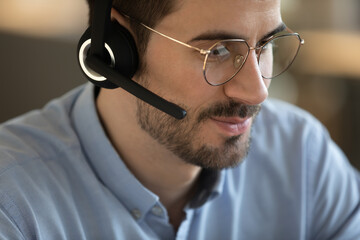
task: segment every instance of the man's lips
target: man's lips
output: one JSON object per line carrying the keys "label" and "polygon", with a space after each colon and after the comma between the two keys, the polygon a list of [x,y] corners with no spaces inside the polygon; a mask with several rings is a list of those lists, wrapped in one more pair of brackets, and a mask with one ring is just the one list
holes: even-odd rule
{"label": "man's lips", "polygon": [[227,117],[212,117],[211,120],[220,128],[222,132],[229,136],[237,136],[243,134],[247,131],[251,124],[251,118],[228,117]]}

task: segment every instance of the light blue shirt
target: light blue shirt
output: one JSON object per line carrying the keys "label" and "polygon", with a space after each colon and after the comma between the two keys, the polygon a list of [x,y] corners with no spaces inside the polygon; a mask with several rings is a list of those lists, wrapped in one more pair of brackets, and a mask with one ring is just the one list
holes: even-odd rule
{"label": "light blue shirt", "polygon": [[62,97],[49,103],[44,109],[32,112],[2,124],[0,128],[0,239],[57,239],[132,239],[176,239],[213,240],[228,239],[265,240],[327,239],[360,240],[360,182],[359,173],[351,167],[343,154],[330,138],[323,126],[307,113],[288,104],[273,100],[266,101],[253,127],[250,153],[244,162],[236,168],[219,171],[203,171],[201,179],[203,187],[183,211],[187,214],[176,233],[170,224],[167,212],[157,196],[142,185],[125,166],[104,132],[96,112],[94,101],[94,87],[88,84],[74,90]]}

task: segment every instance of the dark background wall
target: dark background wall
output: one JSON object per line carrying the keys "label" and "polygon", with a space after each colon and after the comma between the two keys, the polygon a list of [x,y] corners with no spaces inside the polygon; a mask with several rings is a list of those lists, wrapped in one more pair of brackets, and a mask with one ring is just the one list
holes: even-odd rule
{"label": "dark background wall", "polygon": [[0,32],[0,122],[4,121],[35,108],[40,108],[48,101],[53,98],[61,95],[70,89],[85,82],[85,79],[78,66],[76,56],[76,41],[71,41],[59,40],[44,38],[38,38],[7,33]]}

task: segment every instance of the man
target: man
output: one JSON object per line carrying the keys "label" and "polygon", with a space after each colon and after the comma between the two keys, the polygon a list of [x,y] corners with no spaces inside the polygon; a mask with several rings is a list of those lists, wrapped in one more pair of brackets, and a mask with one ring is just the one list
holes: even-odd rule
{"label": "man", "polygon": [[[360,239],[360,180],[358,172],[351,167],[343,154],[332,141],[324,128],[310,115],[290,105],[275,100],[266,100],[271,79],[285,70],[295,57],[302,39],[285,26],[281,18],[279,0],[207,0],[138,1],[114,0],[112,18],[131,32],[137,44],[141,64],[133,79],[151,91],[185,109],[188,115],[182,120],[178,120],[138,99],[122,89],[99,89],[90,84],[77,88],[60,99],[53,101],[42,110],[33,112],[3,124],[0,131],[0,239]],[[289,47],[293,52],[283,68],[278,68],[275,49],[281,51],[291,40],[296,42]]]}

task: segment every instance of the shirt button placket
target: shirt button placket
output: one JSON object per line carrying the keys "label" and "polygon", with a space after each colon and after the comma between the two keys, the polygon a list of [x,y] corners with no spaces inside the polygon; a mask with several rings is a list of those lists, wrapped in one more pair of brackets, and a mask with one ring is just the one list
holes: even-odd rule
{"label": "shirt button placket", "polygon": [[151,211],[152,213],[153,214],[157,216],[162,217],[163,215],[163,211],[161,207],[157,205],[153,207]]}
{"label": "shirt button placket", "polygon": [[140,210],[138,209],[133,209],[131,212],[132,216],[137,220],[141,218],[142,215]]}

